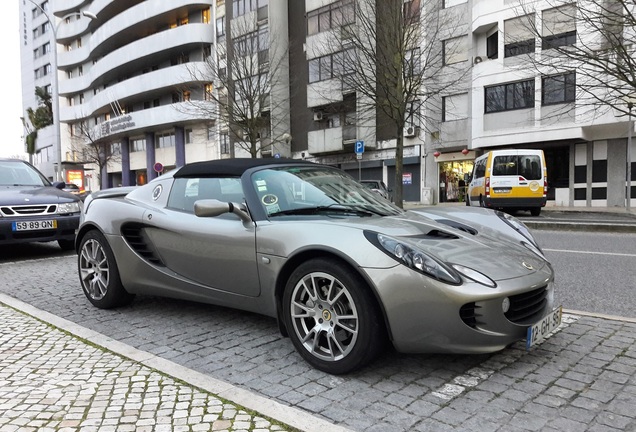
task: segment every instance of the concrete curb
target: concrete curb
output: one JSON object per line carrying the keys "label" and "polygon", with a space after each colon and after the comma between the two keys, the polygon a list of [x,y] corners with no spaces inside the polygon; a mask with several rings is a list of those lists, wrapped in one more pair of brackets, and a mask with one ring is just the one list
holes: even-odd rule
{"label": "concrete curb", "polygon": [[351,430],[331,423],[306,412],[282,404],[187,368],[173,362],[135,348],[47,312],[43,311],[10,296],[0,293],[0,302],[16,310],[111,352],[181,381],[191,386],[208,392],[228,401],[305,432],[323,432],[327,429],[331,432],[352,432]]}

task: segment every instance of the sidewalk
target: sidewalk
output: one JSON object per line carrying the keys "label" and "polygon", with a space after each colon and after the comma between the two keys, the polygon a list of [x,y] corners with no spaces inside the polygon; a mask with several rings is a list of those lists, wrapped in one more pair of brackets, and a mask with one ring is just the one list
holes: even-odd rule
{"label": "sidewalk", "polygon": [[0,293],[0,432],[134,431],[138,432],[151,431],[318,431],[343,432],[347,430],[309,414],[251,393],[116,341]]}

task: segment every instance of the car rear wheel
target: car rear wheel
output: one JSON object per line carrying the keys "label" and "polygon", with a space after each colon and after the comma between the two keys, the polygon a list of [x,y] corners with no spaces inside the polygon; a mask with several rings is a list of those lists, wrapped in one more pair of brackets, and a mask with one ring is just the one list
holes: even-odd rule
{"label": "car rear wheel", "polygon": [[286,286],[283,301],[283,310],[285,322],[291,339],[296,349],[305,360],[315,368],[331,374],[344,374],[363,367],[377,356],[386,341],[386,331],[380,313],[367,285],[362,278],[336,260],[321,258],[307,261],[299,266],[292,274]]}
{"label": "car rear wheel", "polygon": [[539,216],[541,212],[541,207],[534,207],[530,209],[530,214],[533,216]]}
{"label": "car rear wheel", "polygon": [[92,230],[83,237],[80,246],[78,256],[78,266],[80,281],[84,292],[89,301],[98,308],[107,309],[130,303],[134,296],[128,293],[122,285],[114,255],[104,236],[98,230]]}

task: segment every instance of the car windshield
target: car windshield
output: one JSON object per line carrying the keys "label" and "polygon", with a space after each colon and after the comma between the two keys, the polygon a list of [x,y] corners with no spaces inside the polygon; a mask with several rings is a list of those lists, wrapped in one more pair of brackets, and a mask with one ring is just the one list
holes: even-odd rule
{"label": "car windshield", "polygon": [[0,186],[50,186],[50,183],[30,165],[22,161],[0,161]]}
{"label": "car windshield", "polygon": [[325,215],[333,217],[346,217],[355,216],[362,217],[376,215],[394,215],[402,213],[402,209],[389,202],[342,171],[322,166],[285,166],[258,171],[252,175],[252,183],[261,202],[267,214],[272,217],[286,215]]}

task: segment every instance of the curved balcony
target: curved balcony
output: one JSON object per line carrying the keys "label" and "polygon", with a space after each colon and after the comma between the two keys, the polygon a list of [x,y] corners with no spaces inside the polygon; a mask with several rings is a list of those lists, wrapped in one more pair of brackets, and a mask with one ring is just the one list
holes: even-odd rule
{"label": "curved balcony", "polygon": [[59,80],[59,96],[64,97],[76,94],[90,87],[91,83],[91,78],[90,74],[86,74],[81,76],[69,79],[63,79]]}
{"label": "curved balcony", "polygon": [[81,48],[68,51],[63,51],[58,53],[58,69],[66,69],[75,67],[85,62],[89,59],[90,53],[90,46],[82,46]]}
{"label": "curved balcony", "polygon": [[168,51],[181,52],[200,47],[202,43],[212,43],[214,33],[211,28],[210,24],[190,24],[183,26],[157,33],[122,47],[100,59],[91,69],[91,76],[96,80],[115,71],[122,66],[144,60],[139,60],[157,53]]}
{"label": "curved balcony", "polygon": [[[185,103],[173,104],[131,113],[112,119],[93,128],[92,135],[96,140],[109,139],[117,139],[123,136],[130,136],[142,133],[148,130],[155,130],[163,128],[167,126],[184,125],[198,122],[208,119],[202,112],[193,110],[190,104]],[[200,102],[206,104],[210,102]]]}
{"label": "curved balcony", "polygon": [[76,11],[84,6],[84,5],[89,4],[91,0],[66,0],[62,2],[61,1],[51,2],[48,3],[52,6],[52,11],[54,15],[60,17],[72,12]]}
{"label": "curved balcony", "polygon": [[[136,5],[124,11],[105,23],[98,29],[93,34],[91,38],[91,45],[95,50],[104,43],[113,38],[117,38],[121,37],[122,33],[129,32],[140,27],[149,26],[152,20],[170,12],[180,9],[186,8],[194,3],[190,0],[174,0],[169,2],[150,2],[146,1]],[[208,4],[212,7],[213,1],[200,1],[195,4]],[[98,13],[95,7],[91,7],[91,12]],[[105,2],[102,0],[97,3],[97,6],[105,7],[100,4]],[[210,30],[211,34],[214,31]]]}
{"label": "curved balcony", "polygon": [[[60,107],[60,118],[62,122],[72,122],[84,118],[90,118],[97,112],[108,106],[113,102],[131,98],[148,93],[158,93],[162,89],[170,89],[166,93],[173,89],[175,85],[183,84],[192,80],[190,71],[196,68],[201,71],[205,63],[191,63],[179,65],[154,71],[128,79],[110,87],[91,98],[87,103],[79,105]],[[73,82],[77,84],[86,77],[81,77],[70,80],[62,81],[61,83]]]}
{"label": "curved balcony", "polygon": [[[64,44],[71,40],[77,39],[80,36],[88,32],[92,19],[84,16],[75,11],[77,15],[74,19],[67,22],[62,21],[58,23],[56,34],[58,43]],[[71,12],[71,16],[73,16],[74,12]]]}

